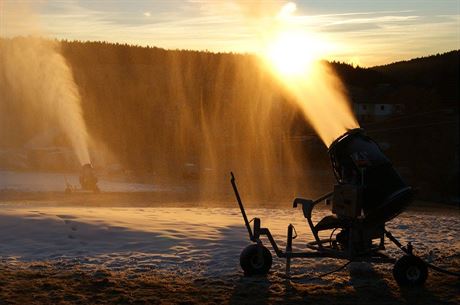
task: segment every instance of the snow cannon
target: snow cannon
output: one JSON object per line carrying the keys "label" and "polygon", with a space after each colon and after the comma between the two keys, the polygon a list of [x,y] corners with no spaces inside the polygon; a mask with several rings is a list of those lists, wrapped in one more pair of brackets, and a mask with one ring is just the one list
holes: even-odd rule
{"label": "snow cannon", "polygon": [[406,184],[395,170],[390,161],[383,153],[378,144],[365,134],[363,129],[358,128],[349,131],[335,140],[330,146],[328,150],[333,170],[337,183],[334,187],[332,198],[332,212],[342,219],[362,217],[369,226],[374,226],[378,224],[383,224],[400,214],[412,201],[413,193],[412,188]]}
{"label": "snow cannon", "polygon": [[[231,183],[250,239],[253,243],[242,250],[240,257],[240,264],[246,276],[268,274],[272,264],[272,253],[262,242],[268,241],[277,257],[286,259],[286,277],[290,275],[291,259],[324,258],[332,258],[346,261],[339,271],[352,262],[385,263],[393,263],[393,275],[399,286],[419,286],[424,284],[428,275],[428,264],[414,254],[412,244],[403,245],[385,228],[386,222],[398,216],[412,201],[413,193],[412,188],[405,183],[393,167],[376,142],[366,135],[363,129],[351,129],[336,139],[330,146],[328,151],[336,181],[332,191],[316,199],[294,198],[293,208],[300,208],[313,237],[302,239],[301,245],[294,246],[293,242],[297,236],[294,225],[288,224],[285,249],[279,247],[269,229],[263,226],[260,218],[256,217],[249,221],[237,188],[234,176],[231,172]],[[388,256],[385,252],[385,243],[388,239],[405,254],[398,259]],[[313,216],[316,206],[323,202],[331,208],[331,213],[318,221]]]}
{"label": "snow cannon", "polygon": [[89,162],[88,164],[84,164],[81,169],[81,173],[79,179],[82,190],[97,192],[99,192],[99,188],[97,185],[98,179],[95,174],[94,170],[91,164]]}

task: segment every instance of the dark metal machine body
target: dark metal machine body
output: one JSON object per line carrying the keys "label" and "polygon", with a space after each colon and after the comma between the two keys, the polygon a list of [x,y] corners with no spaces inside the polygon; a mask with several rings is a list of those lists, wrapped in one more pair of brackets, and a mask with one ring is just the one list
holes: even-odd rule
{"label": "dark metal machine body", "polygon": [[[296,236],[295,228],[291,223],[287,229],[286,250],[280,249],[276,243],[268,228],[262,228],[260,218],[253,218],[253,227],[248,219],[236,185],[233,172],[231,182],[251,241],[262,246],[261,236],[266,236],[278,257],[286,259],[286,273],[290,272],[290,258],[301,258],[324,257],[343,259],[351,261],[365,261],[379,263],[395,263],[395,259],[389,257],[383,253],[385,246],[384,241],[386,237],[400,248],[408,255],[412,255],[412,246],[403,247],[385,228],[385,223],[395,217],[412,202],[412,188],[405,184],[388,159],[374,141],[366,135],[362,129],[355,129],[349,131],[334,141],[329,148],[329,153],[333,169],[337,182],[333,191],[315,200],[296,198],[293,203],[294,208],[300,206],[307,223],[313,234],[315,240],[308,242],[306,251],[294,252],[292,246],[293,240]],[[331,205],[332,215],[328,215],[314,225],[312,218],[312,213],[315,206],[324,201]],[[319,231],[332,230],[331,237],[327,239],[320,239]]]}
{"label": "dark metal machine body", "polygon": [[99,188],[97,184],[98,180],[98,179],[91,164],[89,163],[84,165],[83,164],[81,171],[79,179],[82,191],[83,190],[91,191],[95,192],[99,192]]}

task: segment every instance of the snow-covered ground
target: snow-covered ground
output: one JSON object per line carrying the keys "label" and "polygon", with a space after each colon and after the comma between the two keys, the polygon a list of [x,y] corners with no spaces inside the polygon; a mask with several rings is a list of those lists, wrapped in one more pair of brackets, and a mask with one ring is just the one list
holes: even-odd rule
{"label": "snow-covered ground", "polygon": [[[314,276],[336,269],[345,262],[332,259],[292,259],[291,279],[286,282],[284,261],[275,257],[269,278],[249,279],[244,277],[239,265],[239,254],[250,242],[236,203],[190,202],[165,203],[158,199],[152,200],[153,195],[166,191],[166,198],[178,192],[179,188],[164,189],[160,186],[101,180],[99,185],[103,193],[68,196],[62,193],[65,183],[64,174],[30,173],[18,173],[2,171],[0,175],[0,191],[6,190],[0,201],[0,304],[48,304],[52,303],[105,304],[227,304],[295,304],[304,303],[331,304],[331,296],[336,304],[458,304],[458,284],[448,278],[432,273],[423,289],[399,292],[391,274],[392,265],[372,265],[364,263],[352,263],[346,269],[324,279],[318,279]],[[418,255],[426,259],[432,259],[442,267],[460,271],[460,252],[460,209],[423,207],[408,210],[387,224],[387,228],[404,244],[411,241]],[[248,218],[261,217],[263,227],[268,227],[281,248],[285,247],[287,224],[294,224],[299,237],[294,240],[295,250],[306,250],[305,244],[313,239],[300,209],[247,208]],[[331,212],[326,206],[319,206],[314,215],[315,222]],[[387,241],[387,253],[394,258],[402,257],[401,251]],[[41,197],[48,192],[62,192],[61,196]],[[77,185],[77,175],[67,177],[69,183]],[[7,195],[16,192],[26,197]],[[328,231],[322,237],[329,237]],[[143,196],[130,198],[139,194]]]}
{"label": "snow-covered ground", "polygon": [[[0,257],[5,262],[12,263],[26,261],[50,261],[62,264],[79,264],[83,267],[93,268],[102,266],[111,270],[132,270],[138,272],[146,272],[159,269],[183,275],[188,274],[197,276],[218,277],[228,274],[241,273],[239,266],[239,253],[249,243],[239,210],[234,208],[161,208],[53,207],[48,206],[4,204],[0,206]],[[436,257],[448,256],[460,252],[458,237],[460,230],[460,218],[457,210],[451,215],[431,215],[413,212],[403,214],[388,224],[388,228],[404,243],[411,241],[420,255],[426,256],[431,249]],[[278,209],[248,209],[249,217],[261,216],[263,226],[269,227],[282,248],[285,244],[286,228],[289,223],[294,224],[299,236],[293,243],[299,249],[303,249],[306,242],[313,239],[305,223],[300,210]],[[333,262],[329,259],[312,259],[306,260],[294,259],[293,264],[293,273],[311,273],[327,271],[340,262]],[[275,258],[274,272],[283,272],[283,261]],[[387,251],[397,257],[401,256],[399,250],[390,244]],[[317,219],[327,214],[327,210],[323,208],[315,214]]]}

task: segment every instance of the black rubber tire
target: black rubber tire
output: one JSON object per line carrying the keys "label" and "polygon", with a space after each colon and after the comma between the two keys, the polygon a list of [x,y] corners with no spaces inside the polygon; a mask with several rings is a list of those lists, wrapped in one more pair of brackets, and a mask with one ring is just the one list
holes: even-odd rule
{"label": "black rubber tire", "polygon": [[405,255],[398,260],[395,264],[393,270],[393,275],[395,279],[399,286],[409,287],[413,287],[422,286],[425,282],[428,276],[428,268],[425,262],[421,259],[415,256],[411,255]]}
{"label": "black rubber tire", "polygon": [[264,245],[253,244],[248,246],[241,252],[240,257],[240,265],[244,272],[245,276],[262,275],[267,275],[272,265],[272,257],[271,253]]}

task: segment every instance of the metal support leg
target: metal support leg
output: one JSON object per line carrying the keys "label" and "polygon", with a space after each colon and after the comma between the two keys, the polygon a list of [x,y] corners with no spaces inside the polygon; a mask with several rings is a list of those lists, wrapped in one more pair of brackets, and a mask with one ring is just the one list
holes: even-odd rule
{"label": "metal support leg", "polygon": [[407,246],[408,247],[405,247],[389,232],[385,230],[386,231],[384,231],[387,238],[391,241],[399,248],[405,253],[408,255],[413,255],[413,247],[411,243],[409,242]]}
{"label": "metal support leg", "polygon": [[354,255],[353,242],[353,229],[351,226],[349,229],[348,236],[349,234],[348,241],[348,255],[350,260],[352,259]]}
{"label": "metal support leg", "polygon": [[290,275],[290,270],[291,258],[292,250],[293,230],[293,226],[291,223],[288,227],[287,234],[286,253],[286,277],[289,277]]}
{"label": "metal support leg", "polygon": [[385,243],[384,234],[382,234],[380,238],[379,249],[381,250],[385,250]]}

